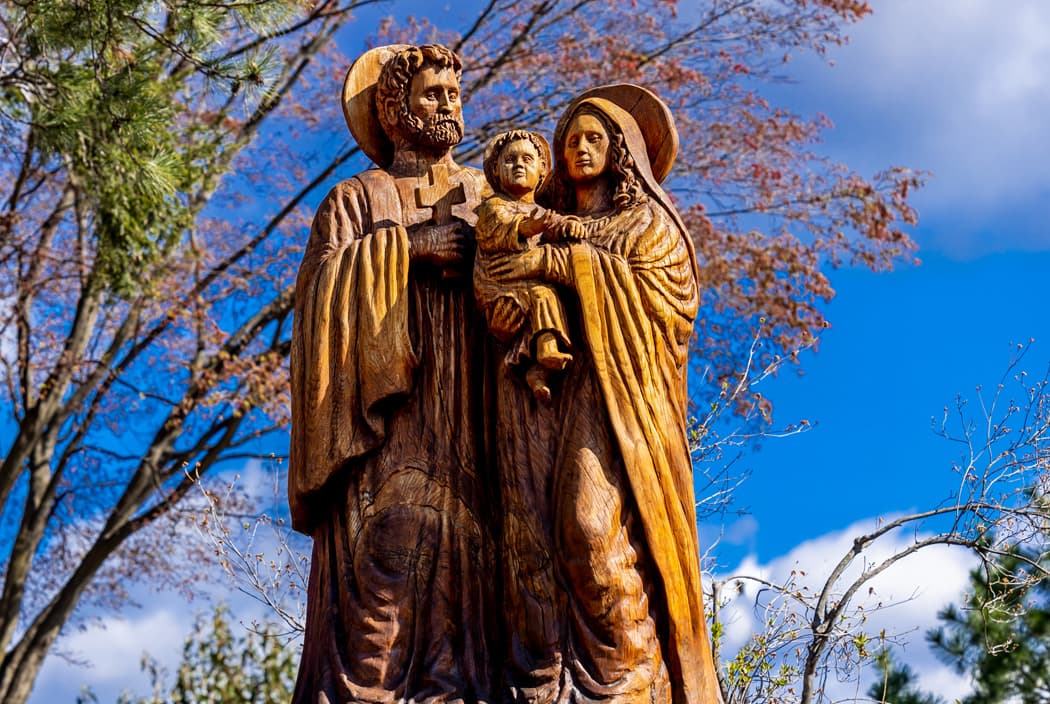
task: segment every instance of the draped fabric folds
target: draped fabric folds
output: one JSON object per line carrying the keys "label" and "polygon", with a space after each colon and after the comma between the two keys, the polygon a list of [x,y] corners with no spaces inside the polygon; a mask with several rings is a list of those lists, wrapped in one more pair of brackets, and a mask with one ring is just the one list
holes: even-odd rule
{"label": "draped fabric folds", "polygon": [[659,206],[643,206],[617,216],[603,227],[598,241],[572,247],[572,279],[580,300],[582,324],[602,399],[619,450],[652,564],[659,577],[669,630],[664,656],[668,662],[676,702],[716,703],[719,699],[703,610],[691,461],[686,429],[686,381],[687,345],[698,304],[698,292],[691,251],[671,217]]}
{"label": "draped fabric folds", "polygon": [[[508,365],[497,374],[500,435],[499,463],[504,516],[502,548],[510,640],[505,671],[510,698],[522,704],[605,701],[620,704],[721,704],[704,614],[691,462],[686,424],[688,345],[699,303],[699,279],[690,235],[652,173],[642,132],[630,113],[605,98],[587,97],[574,103],[559,122],[554,141],[555,159],[563,159],[566,128],[583,107],[597,111],[614,127],[609,139],[622,139],[636,183],[645,193],[605,213],[578,213],[587,235],[578,243],[546,245],[543,257],[543,278],[561,285],[570,314],[575,357],[555,391],[553,407],[533,403]],[[530,429],[545,426],[557,429],[545,438]]]}
{"label": "draped fabric folds", "polygon": [[372,230],[367,196],[356,179],[337,186],[318,210],[297,283],[291,368],[293,376],[291,463],[289,492],[294,528],[309,533],[308,496],[320,489],[349,458],[358,457],[377,447],[385,435],[384,402],[392,402],[409,391],[417,361],[408,338],[408,239],[404,227],[396,225]]}
{"label": "draped fabric folds", "polygon": [[[373,703],[462,701],[468,704],[491,701],[492,585],[488,579],[496,565],[490,534],[492,502],[486,498],[482,465],[480,384],[483,369],[479,320],[467,277],[451,278],[427,266],[409,267],[409,244],[398,187],[391,175],[374,169],[336,186],[318,209],[297,283],[291,367],[293,391],[289,495],[294,527],[314,538],[304,644],[293,704]],[[481,179],[472,170],[463,177]]]}

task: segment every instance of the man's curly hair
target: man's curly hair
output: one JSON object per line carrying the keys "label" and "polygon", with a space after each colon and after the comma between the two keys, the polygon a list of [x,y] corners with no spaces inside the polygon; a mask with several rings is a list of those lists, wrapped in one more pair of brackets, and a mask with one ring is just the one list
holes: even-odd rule
{"label": "man's curly hair", "polygon": [[483,165],[485,177],[494,191],[503,191],[499,177],[498,168],[501,154],[506,147],[516,141],[524,140],[532,143],[543,165],[540,179],[541,184],[551,169],[551,164],[547,163],[546,155],[547,151],[546,146],[536,134],[526,130],[517,129],[497,134],[486,149]]}
{"label": "man's curly hair", "polygon": [[391,124],[388,118],[388,109],[393,106],[399,121],[401,116],[408,113],[408,97],[413,77],[426,67],[431,66],[438,70],[452,68],[459,79],[462,72],[462,63],[456,54],[442,45],[426,45],[409,47],[398,52],[383,65],[377,82],[376,95],[376,106],[381,126],[388,135],[394,135],[399,128],[399,123]]}
{"label": "man's curly hair", "polygon": [[[588,105],[584,105],[574,113],[570,120],[582,115],[594,116],[603,126],[609,138],[608,169],[605,176],[610,179],[612,187],[612,201],[617,211],[621,211],[643,202],[648,197],[642,184],[636,175],[636,164],[627,147],[624,135],[617,125],[598,109]],[[575,213],[577,209],[575,198],[575,188],[565,168],[555,170],[542,195],[542,201],[557,212]],[[564,160],[564,153],[556,155],[557,160]],[[564,141],[554,148],[564,150]]]}

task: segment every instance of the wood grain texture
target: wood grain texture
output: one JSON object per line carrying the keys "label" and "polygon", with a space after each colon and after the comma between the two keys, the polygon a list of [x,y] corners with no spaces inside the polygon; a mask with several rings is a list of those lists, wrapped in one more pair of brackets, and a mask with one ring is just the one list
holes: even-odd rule
{"label": "wood grain texture", "polygon": [[374,163],[382,168],[388,167],[393,159],[394,147],[390,138],[383,130],[376,115],[376,81],[383,65],[392,55],[408,47],[405,45],[390,45],[375,48],[365,53],[357,59],[348,71],[343,87],[342,102],[345,119],[353,137],[362,150]]}
{"label": "wood grain texture", "polygon": [[[692,241],[660,184],[672,166],[678,142],[670,112],[656,96],[640,87],[619,85],[590,90],[572,103],[553,135],[554,172],[539,197],[552,214],[543,234],[515,232],[534,212],[531,205],[492,198],[480,171],[455,164],[447,149],[425,149],[403,135],[387,136],[395,147],[387,169],[367,171],[336,186],[318,209],[297,283],[292,355],[293,419],[289,488],[293,525],[314,538],[306,637],[294,702],[612,702],[626,704],[716,704],[720,702],[703,611],[691,465],[686,432],[688,344],[700,296]],[[484,287],[462,275],[473,266],[461,250],[477,223],[486,237]],[[538,364],[537,337],[553,332],[566,366]],[[586,175],[576,163],[602,163],[601,173]],[[577,146],[583,115],[591,133]],[[536,394],[537,368],[548,394]],[[358,80],[355,95],[369,88]]]}
{"label": "wood grain texture", "polygon": [[[494,503],[486,495],[481,427],[482,329],[466,274],[471,263],[459,251],[473,228],[455,215],[461,207],[475,208],[485,185],[480,171],[455,165],[447,149],[422,149],[401,137],[389,170],[369,170],[335,186],[318,208],[297,280],[292,359],[292,438],[288,489],[294,526],[313,537],[306,631],[294,702],[492,701],[494,624]],[[421,188],[433,198],[417,203]],[[452,269],[462,270],[458,279],[445,275]],[[416,94],[432,86],[412,84]]]}

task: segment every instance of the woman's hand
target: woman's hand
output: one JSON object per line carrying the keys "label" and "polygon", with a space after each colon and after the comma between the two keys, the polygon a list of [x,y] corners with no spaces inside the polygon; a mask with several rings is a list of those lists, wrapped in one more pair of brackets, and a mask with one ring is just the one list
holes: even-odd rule
{"label": "woman's hand", "polygon": [[517,253],[507,254],[493,260],[489,265],[489,273],[493,278],[506,281],[529,279],[548,279],[546,264],[547,254],[545,250],[549,246],[545,245]]}

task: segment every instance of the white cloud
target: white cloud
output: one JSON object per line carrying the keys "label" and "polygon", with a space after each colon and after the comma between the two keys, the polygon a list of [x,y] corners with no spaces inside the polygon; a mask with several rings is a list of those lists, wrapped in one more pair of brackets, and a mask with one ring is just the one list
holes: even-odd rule
{"label": "white cloud", "polygon": [[17,305],[17,296],[12,295],[8,296],[0,296],[0,381],[6,376],[6,370],[15,368],[17,357],[17,331],[14,321],[15,306]]}
{"label": "white cloud", "polygon": [[[924,642],[924,632],[937,624],[936,613],[947,604],[958,601],[968,584],[968,576],[974,562],[961,550],[939,547],[924,549],[891,567],[859,591],[854,603],[865,606],[866,619],[863,629],[870,634],[877,634],[884,629],[888,636],[905,644],[900,658],[919,674],[921,687],[951,700],[969,692],[967,682],[938,660]],[[782,584],[795,572],[799,587],[808,586],[812,591],[823,585],[834,566],[851,548],[855,537],[871,531],[877,523],[873,520],[863,520],[846,528],[802,543],[784,555],[760,565],[753,557],[745,558],[738,567],[718,577],[749,575]],[[763,616],[754,609],[761,588],[756,582],[744,582],[744,591],[727,609],[724,618],[727,653],[735,652],[755,631]],[[868,564],[874,564],[908,546],[916,538],[914,533],[891,534],[863,552]],[[834,698],[848,698],[865,693],[871,681],[870,666],[859,681],[832,684]],[[847,580],[859,574],[859,564],[847,572]]]}
{"label": "white cloud", "polygon": [[[189,634],[197,612],[210,608],[204,600],[187,605],[178,594],[150,592],[142,588],[134,597],[148,609],[105,621],[105,627],[94,625],[62,637],[61,650],[91,663],[87,668],[50,656],[29,704],[74,700],[82,685],[89,683],[101,702],[112,702],[123,689],[144,695],[149,691],[148,680],[140,671],[141,657],[146,650],[171,673],[178,666],[183,642]],[[860,601],[870,606],[878,602],[893,605],[881,610],[871,609],[865,627],[870,634],[885,628],[890,635],[900,635],[908,642],[901,658],[920,674],[922,687],[950,699],[967,693],[967,684],[936,659],[923,642],[924,631],[936,624],[936,612],[948,603],[957,602],[967,583],[971,561],[961,552],[931,547],[905,560],[873,580],[874,593],[863,590]],[[874,528],[876,520],[865,520],[798,545],[788,553],[761,564],[752,557],[745,558],[737,568],[721,576],[747,574],[777,581],[783,581],[794,570],[805,570],[804,582],[812,587],[821,584],[838,559],[848,551],[855,537]],[[743,594],[724,613],[727,653],[735,650],[755,631],[758,616],[752,607],[758,588],[748,583]],[[259,603],[220,585],[212,593],[228,600],[235,617],[243,621],[264,615]],[[910,543],[914,534],[897,535],[865,552],[867,560],[878,560]],[[850,698],[866,691],[871,675],[863,672],[861,681],[836,685],[835,696]],[[727,532],[749,541],[758,526],[752,519],[731,527]]]}
{"label": "white cloud", "polygon": [[1050,212],[1050,119],[1050,70],[1050,4],[1042,0],[1014,0],[1007,4],[982,0],[885,0],[874,3],[874,14],[852,29],[850,45],[831,53],[837,67],[828,70],[807,64],[798,91],[806,103],[827,111],[838,126],[828,140],[840,158],[869,170],[896,163],[932,171],[936,175],[916,199],[922,213],[943,228],[950,222],[957,227],[929,245],[963,256],[1008,248],[1050,248],[1050,228],[1044,227]]}
{"label": "white cloud", "polygon": [[[164,685],[169,686],[181,660],[183,647],[199,614],[209,614],[215,603],[222,603],[230,610],[232,624],[273,622],[276,616],[256,599],[239,590],[252,588],[240,570],[237,574],[242,578],[237,584],[223,575],[216,565],[208,565],[215,572],[202,577],[194,591],[200,598],[188,603],[182,594],[171,591],[158,591],[145,584],[131,588],[131,602],[143,605],[141,609],[127,609],[121,615],[101,614],[93,619],[89,617],[79,629],[71,628],[60,637],[53,652],[48,655],[28,704],[72,703],[85,685],[89,685],[101,703],[116,702],[119,694],[126,691],[136,695],[147,695],[151,692],[149,678],[141,669],[143,656],[147,654],[169,673]],[[237,488],[259,502],[264,512],[272,510],[271,503],[283,501],[284,489],[279,485],[275,494],[273,470],[267,461],[249,460],[237,472],[231,471],[219,477],[220,482],[233,482]],[[233,540],[242,551],[260,552],[267,555],[275,554],[277,539],[269,527],[263,525],[257,533],[253,522],[240,533],[241,518],[227,520],[227,526],[234,532],[226,539]],[[197,534],[195,538],[204,540],[208,537]]]}
{"label": "white cloud", "polygon": [[171,670],[177,662],[182,645],[191,628],[193,617],[192,607],[173,605],[144,611],[136,617],[112,618],[100,623],[90,625],[61,639],[58,647],[72,659],[88,663],[85,667],[52,655],[47,658],[29,704],[43,704],[47,702],[73,702],[83,686],[89,683],[101,702],[113,702],[125,690],[146,695],[150,690],[148,678],[141,670],[141,661],[146,652]]}
{"label": "white cloud", "polygon": [[148,695],[151,691],[149,679],[141,667],[143,657],[147,654],[167,672],[163,685],[170,687],[182,657],[182,650],[198,616],[210,614],[216,603],[222,603],[229,609],[235,634],[254,623],[273,621],[274,617],[256,600],[221,582],[212,586],[201,585],[203,598],[189,603],[179,594],[170,591],[160,592],[146,587],[135,589],[132,598],[144,607],[121,615],[104,617],[60,638],[56,650],[66,657],[51,652],[46,660],[28,704],[73,703],[85,685],[89,686],[103,704],[116,701],[119,694],[126,691],[136,695]]}
{"label": "white cloud", "polygon": [[759,523],[753,515],[745,514],[727,523],[701,522],[699,526],[700,534],[700,545],[713,554],[718,554],[718,546],[731,546],[741,548],[745,550],[754,550],[759,530]]}

